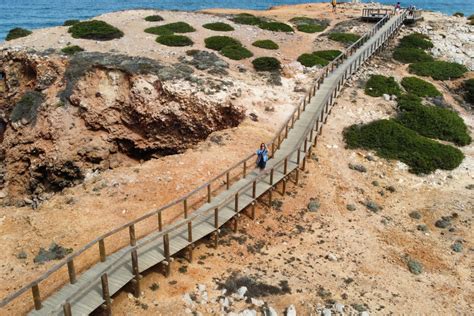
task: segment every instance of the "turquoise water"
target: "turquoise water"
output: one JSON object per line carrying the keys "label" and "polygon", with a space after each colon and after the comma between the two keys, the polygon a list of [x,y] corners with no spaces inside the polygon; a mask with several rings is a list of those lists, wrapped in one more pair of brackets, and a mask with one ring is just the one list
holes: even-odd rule
{"label": "turquoise water", "polygon": [[[306,3],[311,1],[305,0],[215,0],[132,0],[0,0],[0,41],[4,41],[7,31],[15,27],[21,27],[29,29],[41,28],[62,25],[65,19],[86,19],[103,13],[126,9],[145,8],[176,10],[195,10],[220,7],[231,8],[258,9],[266,9],[271,6],[286,4]],[[425,9],[443,12],[449,14],[460,11],[469,14],[474,13],[474,0],[413,0],[411,1],[401,1],[403,6],[413,5]],[[380,0],[381,3],[392,4],[396,1]],[[328,1],[312,1],[316,2],[330,2]]]}

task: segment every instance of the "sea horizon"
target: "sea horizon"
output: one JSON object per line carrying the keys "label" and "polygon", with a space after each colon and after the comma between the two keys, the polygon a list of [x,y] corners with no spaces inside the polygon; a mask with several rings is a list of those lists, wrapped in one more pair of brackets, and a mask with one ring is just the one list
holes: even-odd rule
{"label": "sea horizon", "polygon": [[[189,0],[185,1],[167,0],[160,1],[152,0],[133,0],[125,2],[118,2],[114,0],[86,0],[78,2],[73,0],[38,0],[34,2],[23,0],[18,0],[13,3],[0,2],[0,10],[3,14],[3,18],[0,22],[0,42],[3,42],[9,30],[13,28],[20,27],[32,30],[63,25],[64,20],[73,19],[88,19],[109,12],[138,9],[172,10],[195,11],[214,8],[226,8],[260,10],[265,10],[273,6],[309,3],[322,3],[330,1],[280,0],[262,0],[257,2],[241,0],[213,0]],[[451,15],[455,12],[462,12],[468,15],[473,13],[466,10],[472,10],[472,6],[462,0],[440,1],[414,0],[409,2],[401,1],[402,5],[407,6],[412,5],[425,10],[436,11]],[[364,3],[372,2],[386,4],[395,4],[396,1],[383,0],[379,1],[360,1]]]}

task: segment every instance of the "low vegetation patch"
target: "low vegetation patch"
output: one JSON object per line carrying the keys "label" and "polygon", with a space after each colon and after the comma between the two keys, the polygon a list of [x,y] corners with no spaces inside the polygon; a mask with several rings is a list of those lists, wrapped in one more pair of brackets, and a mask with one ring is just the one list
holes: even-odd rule
{"label": "low vegetation patch", "polygon": [[35,121],[37,116],[38,110],[44,100],[44,96],[40,92],[34,91],[29,91],[24,94],[20,100],[15,105],[10,115],[10,119],[13,123],[21,120],[25,120],[29,122]]}
{"label": "low vegetation patch", "polygon": [[434,60],[432,56],[427,53],[422,49],[410,47],[398,47],[394,50],[393,54],[393,58],[398,61],[404,63],[429,62]]}
{"label": "low vegetation patch", "polygon": [[21,28],[14,28],[9,31],[6,37],[6,41],[10,41],[16,39],[28,36],[29,35],[33,33],[29,30]]}
{"label": "low vegetation patch", "polygon": [[298,61],[303,65],[307,67],[312,67],[318,65],[322,66],[326,66],[328,64],[338,56],[342,53],[338,50],[323,50],[321,51],[315,51],[317,52],[303,54],[299,56]]}
{"label": "low vegetation patch", "polygon": [[103,21],[95,20],[90,21],[86,21],[77,23],[70,27],[68,32],[70,33],[73,38],[91,39],[92,40],[104,41],[111,40],[123,37],[124,33],[117,28]]}
{"label": "low vegetation patch", "polygon": [[406,77],[402,79],[401,84],[405,89],[408,93],[413,94],[420,97],[433,97],[442,95],[434,85],[428,82],[418,78],[414,77]]}
{"label": "low vegetation patch", "polygon": [[466,92],[465,93],[465,100],[470,103],[473,104],[474,104],[474,79],[471,79],[464,81],[463,85]]}
{"label": "low vegetation patch", "polygon": [[146,17],[145,16],[145,21],[152,22],[159,22],[165,20],[159,15],[151,15]]}
{"label": "low vegetation patch", "polygon": [[378,120],[365,125],[353,125],[345,129],[343,134],[348,148],[354,149],[359,148],[370,150],[375,150],[379,156],[388,159],[397,159],[407,164],[410,168],[410,172],[418,174],[428,174],[438,169],[451,170],[457,167],[461,163],[464,158],[463,153],[458,149],[448,145],[441,144],[418,134],[414,131],[404,126],[393,120]]}
{"label": "low vegetation patch", "polygon": [[373,97],[379,97],[385,95],[383,94],[394,95],[399,96],[401,93],[401,89],[399,85],[395,80],[394,77],[386,77],[382,75],[372,75],[369,79],[366,84],[365,91],[366,94]]}
{"label": "low vegetation patch", "polygon": [[279,60],[273,57],[261,57],[253,60],[252,63],[256,71],[276,71],[280,69],[281,68],[281,64]]}
{"label": "low vegetation patch", "polygon": [[453,16],[458,17],[464,17],[464,13],[461,12],[457,12],[453,14]]}
{"label": "low vegetation patch", "polygon": [[429,37],[420,33],[413,33],[411,34],[406,36],[401,39],[399,44],[398,47],[407,47],[423,49],[424,50],[429,49],[433,47],[433,44],[429,38]]}
{"label": "low vegetation patch", "polygon": [[452,62],[440,61],[433,61],[431,62],[424,62],[414,63],[409,66],[409,72],[413,73],[420,76],[427,76],[431,77],[436,80],[448,80],[462,77],[468,70],[465,66],[457,63]]}
{"label": "low vegetation patch", "polygon": [[175,47],[191,46],[194,44],[192,40],[188,37],[183,35],[177,35],[171,34],[173,35],[164,35],[160,36],[155,40],[159,43],[163,45]]}
{"label": "low vegetation patch", "polygon": [[301,25],[297,25],[297,30],[301,32],[308,33],[313,33],[320,32],[324,31],[326,27],[321,25],[313,24],[299,24]]}
{"label": "low vegetation patch", "polygon": [[254,15],[246,13],[242,13],[235,16],[231,19],[232,21],[238,24],[251,25],[259,25],[266,22],[266,20],[262,18],[254,16]]}
{"label": "low vegetation patch", "polygon": [[212,23],[204,24],[203,26],[204,28],[209,29],[215,31],[224,31],[222,32],[234,31],[235,29],[230,25],[226,23],[220,22],[214,22],[216,23]]}
{"label": "low vegetation patch", "polygon": [[172,23],[154,27],[146,28],[144,32],[156,35],[171,35],[175,33],[187,33],[194,32],[195,30],[192,26],[187,23],[183,22],[174,22],[176,23]]}
{"label": "low vegetation patch", "polygon": [[397,121],[404,126],[413,130],[426,137],[449,141],[461,146],[467,145],[471,143],[471,138],[468,130],[462,118],[456,113],[447,109],[431,106],[422,105],[420,98],[409,96],[402,96],[399,100],[399,108],[401,112],[397,117]]}
{"label": "low vegetation patch", "polygon": [[281,22],[275,22],[271,21],[273,22],[266,22],[259,24],[259,27],[264,30],[267,30],[277,32],[294,32],[293,28],[289,25]]}
{"label": "low vegetation patch", "polygon": [[273,41],[271,40],[259,40],[257,41],[256,41],[252,44],[253,46],[265,49],[271,50],[275,50],[279,49],[279,45]]}
{"label": "low vegetation patch", "polygon": [[84,51],[84,49],[79,46],[75,45],[71,46],[64,47],[63,49],[60,50],[65,54],[68,55],[74,55],[76,53]]}
{"label": "low vegetation patch", "polygon": [[260,282],[252,277],[242,276],[234,272],[226,279],[224,283],[219,283],[218,289],[226,289],[226,294],[230,296],[238,291],[242,287],[246,287],[247,290],[246,295],[248,297],[264,297],[274,295],[279,295],[290,294],[291,290],[289,286],[287,281],[280,281],[278,286],[272,285],[267,284]]}
{"label": "low vegetation patch", "polygon": [[69,19],[71,20],[66,20],[63,25],[64,26],[72,26],[80,22],[80,20],[76,19]]}
{"label": "low vegetation patch", "polygon": [[241,42],[231,37],[225,36],[211,36],[213,37],[206,38],[205,41],[205,47],[214,50],[219,51],[228,46],[242,46]]}
{"label": "low vegetation patch", "polygon": [[238,45],[234,46],[227,46],[223,48],[220,52],[222,55],[233,60],[240,60],[252,57],[253,53],[247,49],[242,46]]}
{"label": "low vegetation patch", "polygon": [[350,44],[356,42],[360,37],[359,35],[351,33],[347,33],[333,32],[328,35],[328,38],[335,41],[340,42],[347,44]]}

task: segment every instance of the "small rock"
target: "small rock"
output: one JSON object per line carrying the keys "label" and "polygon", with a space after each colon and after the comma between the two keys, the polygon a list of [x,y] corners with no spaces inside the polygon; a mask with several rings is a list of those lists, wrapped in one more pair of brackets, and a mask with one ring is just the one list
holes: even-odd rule
{"label": "small rock", "polygon": [[257,122],[258,120],[258,116],[254,113],[250,113],[249,116],[252,121]]}
{"label": "small rock", "polygon": [[193,305],[193,301],[189,293],[185,293],[182,298],[184,302],[187,306],[191,306]]}
{"label": "small rock", "polygon": [[325,257],[329,260],[335,262],[333,261],[337,261],[337,257],[333,254],[331,253],[329,254]]}
{"label": "small rock", "polygon": [[237,294],[238,296],[243,298],[247,291],[247,287],[243,286],[241,287],[237,290]]}
{"label": "small rock", "polygon": [[331,316],[332,314],[331,310],[326,308],[324,308],[321,313],[322,316]]}
{"label": "small rock", "polygon": [[451,224],[451,218],[447,217],[442,217],[442,218],[436,221],[435,224],[436,227],[444,229],[445,228],[449,227]]}
{"label": "small rock", "polygon": [[257,314],[257,312],[255,310],[251,309],[246,309],[242,311],[239,315],[240,316],[256,316]]}
{"label": "small rock", "polygon": [[[474,190],[474,184],[470,184],[466,186],[466,189],[470,190]],[[0,193],[1,195],[1,191]]]}
{"label": "small rock", "polygon": [[428,226],[423,224],[419,224],[421,225],[417,225],[417,230],[424,232],[428,231]]}
{"label": "small rock", "polygon": [[421,217],[422,217],[420,212],[416,211],[413,211],[409,213],[409,216],[414,219],[421,219]]}
{"label": "small rock", "polygon": [[365,166],[358,164],[354,164],[350,163],[349,166],[350,169],[358,171],[362,173],[363,173],[367,172],[367,170]]}
{"label": "small rock", "polygon": [[456,241],[451,247],[451,249],[455,252],[459,253],[462,252],[463,248],[463,244],[459,241]]}
{"label": "small rock", "polygon": [[27,259],[27,255],[25,251],[22,251],[18,253],[17,256],[18,259]]}
{"label": "small rock", "polygon": [[221,307],[226,308],[228,308],[230,304],[229,299],[226,297],[221,298],[219,301],[219,305],[220,303]]}
{"label": "small rock", "polygon": [[411,259],[410,258],[407,262],[408,267],[410,272],[416,275],[422,274],[423,270],[422,264],[415,260]]}
{"label": "small rock", "polygon": [[360,316],[370,316],[369,312],[365,311],[364,311],[360,313]]}
{"label": "small rock", "polygon": [[338,313],[342,315],[343,313],[344,315],[344,311],[345,305],[340,303],[336,302],[333,307],[336,311]]}
{"label": "small rock", "polygon": [[251,303],[256,306],[259,307],[263,306],[264,305],[264,301],[253,298],[251,298]]}
{"label": "small rock", "polygon": [[390,101],[391,98],[390,95],[386,94],[383,94],[383,97],[385,101]]}
{"label": "small rock", "polygon": [[372,185],[377,187],[380,186],[379,182],[375,180],[373,182],[372,180]]}
{"label": "small rock", "polygon": [[206,290],[206,286],[202,284],[198,284],[197,287],[198,291],[200,292],[204,292]]}
{"label": "small rock", "polygon": [[356,211],[356,206],[353,204],[347,204],[346,208],[348,209],[346,210],[352,211]]}
{"label": "small rock", "polygon": [[262,312],[263,316],[278,316],[278,314],[274,308],[270,306],[265,306],[262,308]]}
{"label": "small rock", "polygon": [[371,200],[370,200],[368,201],[367,201],[365,205],[366,205],[367,208],[371,211],[375,213],[379,212],[381,208],[377,203]]}
{"label": "small rock", "polygon": [[311,198],[310,201],[307,206],[308,211],[313,212],[315,212],[320,208],[320,204],[319,200],[315,198]]}
{"label": "small rock", "polygon": [[297,315],[295,306],[294,305],[290,305],[286,310],[286,314],[284,315],[289,316],[295,316]]}

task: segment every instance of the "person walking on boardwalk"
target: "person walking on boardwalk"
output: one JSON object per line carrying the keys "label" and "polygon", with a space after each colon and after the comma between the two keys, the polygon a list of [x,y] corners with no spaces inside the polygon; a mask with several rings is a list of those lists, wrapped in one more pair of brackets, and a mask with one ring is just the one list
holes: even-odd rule
{"label": "person walking on boardwalk", "polygon": [[400,11],[401,9],[401,5],[400,2],[397,2],[396,6],[395,7],[395,11],[397,15]]}
{"label": "person walking on boardwalk", "polygon": [[336,13],[337,0],[331,0],[332,7],[333,13]]}
{"label": "person walking on boardwalk", "polygon": [[262,143],[259,150],[257,150],[257,159],[256,163],[258,168],[263,171],[264,170],[266,166],[266,162],[268,161],[268,151],[266,145],[263,143]]}

